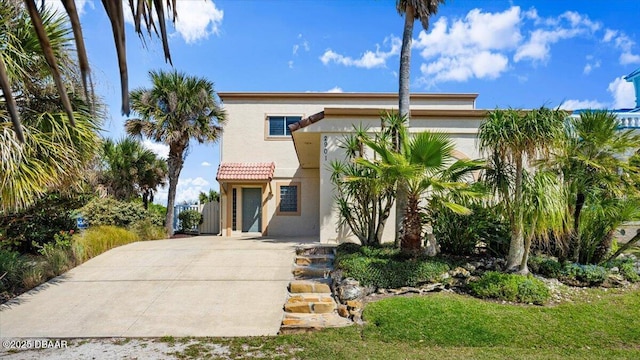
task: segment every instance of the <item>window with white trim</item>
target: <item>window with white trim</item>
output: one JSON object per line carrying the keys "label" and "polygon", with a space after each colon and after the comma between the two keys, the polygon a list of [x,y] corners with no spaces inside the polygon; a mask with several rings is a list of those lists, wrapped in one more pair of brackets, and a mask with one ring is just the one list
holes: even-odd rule
{"label": "window with white trim", "polygon": [[268,136],[290,136],[291,134],[288,125],[298,122],[303,118],[300,116],[267,116],[268,126]]}

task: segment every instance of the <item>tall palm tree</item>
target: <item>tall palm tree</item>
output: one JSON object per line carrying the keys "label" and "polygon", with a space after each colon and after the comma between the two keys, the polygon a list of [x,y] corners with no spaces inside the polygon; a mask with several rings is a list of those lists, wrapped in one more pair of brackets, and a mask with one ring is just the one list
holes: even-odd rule
{"label": "tall palm tree", "polygon": [[167,174],[167,163],[150,150],[145,148],[139,141],[130,137],[126,137],[116,142],[111,139],[105,140],[102,145],[102,168],[100,172],[100,181],[110,195],[120,200],[130,200],[142,195],[144,207],[148,208],[148,202],[153,200],[153,195],[157,187],[166,185]]}
{"label": "tall palm tree", "polygon": [[[373,150],[379,159],[373,160],[362,158],[357,159],[356,163],[373,170],[385,179],[391,179],[395,182],[403,181],[406,185],[408,197],[402,227],[401,249],[415,255],[421,250],[422,244],[423,218],[421,214],[421,203],[425,198],[426,194],[444,199],[444,194],[448,192],[468,192],[468,195],[474,195],[467,183],[463,181],[473,171],[480,170],[482,162],[471,160],[456,160],[453,156],[454,144],[445,134],[426,132],[419,133],[410,138],[406,127],[402,127],[399,132],[399,138],[402,143],[401,151],[397,152],[386,144],[364,139],[365,144]],[[442,205],[457,213],[467,214],[471,211],[463,206],[446,200]]]}
{"label": "tall palm tree", "polygon": [[562,140],[549,165],[558,169],[569,192],[572,231],[569,240],[569,258],[574,261],[579,261],[581,249],[581,221],[584,208],[589,205],[589,201],[600,201],[604,198],[620,198],[629,197],[637,193],[638,189],[633,179],[635,168],[625,156],[640,148],[640,136],[632,131],[619,129],[616,114],[604,111],[584,111],[577,117],[570,118],[566,125]]}
{"label": "tall palm tree", "polygon": [[132,136],[144,136],[154,141],[163,143],[169,146],[168,165],[169,186],[166,223],[169,234],[173,234],[172,226],[177,183],[186,157],[190,142],[193,138],[200,143],[217,141],[222,131],[222,127],[226,120],[226,114],[216,101],[213,83],[207,79],[190,76],[180,72],[151,71],[149,75],[152,83],[152,88],[143,88],[132,91],[130,95],[132,110],[140,117],[127,120],[125,124],[126,131]]}
{"label": "tall palm tree", "polygon": [[[75,110],[72,115],[77,119],[75,127],[71,127],[68,114],[56,93],[52,77],[48,70],[42,49],[38,47],[36,34],[31,28],[25,10],[12,1],[0,0],[0,46],[3,50],[0,55],[8,66],[3,74],[11,80],[11,87],[0,94],[0,211],[12,211],[29,206],[48,191],[79,189],[85,177],[85,171],[93,159],[100,140],[98,135],[102,115],[100,111],[93,113],[89,105],[75,92],[79,87],[75,81],[77,77],[70,52],[72,52],[70,31],[64,19],[47,10],[42,13],[43,27],[48,34],[50,50],[62,60],[65,85],[69,90],[68,96]],[[4,111],[6,102],[15,104],[14,110],[22,115],[23,123],[19,126],[12,125],[10,112]],[[26,141],[19,141],[22,131],[28,135]]]}
{"label": "tall palm tree", "polygon": [[[60,71],[62,59],[55,51],[55,47],[51,40],[51,33],[47,31],[45,15],[46,9],[42,0],[40,9],[36,4],[36,0],[23,0],[22,4],[17,0],[2,0],[0,7],[4,9],[24,7],[29,15],[30,22],[37,40],[34,44],[39,44],[53,81],[57,89],[62,104],[70,123],[74,125],[74,116],[72,103],[68,96],[63,75]],[[140,36],[144,36],[143,31],[143,24],[150,34],[159,28],[163,46],[165,59],[171,64],[171,58],[168,45],[165,17],[165,11],[172,11],[172,22],[176,19],[176,0],[130,0],[128,3],[134,20],[135,30]],[[122,113],[129,115],[128,87],[128,77],[126,55],[123,2],[103,0],[102,4],[111,23],[120,71],[122,102]],[[70,21],[76,45],[80,75],[85,93],[85,101],[92,101],[93,96],[89,95],[90,69],[83,38],[78,12],[75,5],[75,0],[61,0]],[[18,106],[13,98],[12,82],[8,74],[8,65],[5,57],[0,53],[0,88],[6,98],[6,107],[16,135],[19,141],[24,142],[24,135],[22,131]]]}
{"label": "tall palm tree", "polygon": [[[396,0],[396,8],[399,14],[405,17],[400,58],[399,79],[399,111],[400,117],[406,119],[407,124],[409,124],[410,116],[410,78],[411,48],[414,24],[415,20],[420,20],[423,29],[428,30],[430,17],[437,13],[439,5],[444,4],[446,0]],[[398,187],[396,213],[396,243],[398,243],[401,232],[402,224],[404,217],[404,209],[406,208],[407,196],[405,184],[401,182]],[[400,151],[400,141],[394,140],[397,145],[395,151]]]}
{"label": "tall palm tree", "polygon": [[[523,220],[524,212],[523,190],[524,168],[526,162],[531,162],[539,156],[548,154],[554,142],[562,131],[565,113],[558,110],[543,108],[524,112],[511,109],[505,110],[498,109],[489,113],[480,126],[478,137],[480,151],[486,154],[502,165],[501,169],[508,169],[507,164],[513,165],[513,186],[497,186],[498,195],[504,203],[511,225],[511,238],[507,263],[508,269],[514,269],[521,264],[525,249],[523,228],[524,224]],[[495,175],[496,179],[504,179],[509,177],[504,175]]]}

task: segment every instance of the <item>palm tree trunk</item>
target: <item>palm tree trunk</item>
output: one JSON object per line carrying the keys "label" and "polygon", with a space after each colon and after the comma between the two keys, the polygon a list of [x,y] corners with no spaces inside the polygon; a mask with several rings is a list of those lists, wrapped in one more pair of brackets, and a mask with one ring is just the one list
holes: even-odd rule
{"label": "palm tree trunk", "polygon": [[419,203],[419,199],[414,196],[409,196],[407,203],[406,214],[404,221],[404,231],[401,244],[403,251],[409,253],[414,256],[418,255],[421,249],[421,243],[422,223],[420,218]]}
{"label": "palm tree trunk", "polygon": [[524,251],[524,252],[520,266],[518,272],[523,275],[525,275],[529,274],[528,264],[528,260],[532,241],[532,237],[528,236],[525,240]]}
{"label": "palm tree trunk", "polygon": [[569,249],[569,260],[575,262],[579,260],[580,250],[581,245],[580,242],[579,229],[581,212],[584,206],[585,202],[585,197],[584,193],[578,192],[576,199],[576,204],[574,212],[574,219],[573,230],[570,236]]}
{"label": "palm tree trunk", "polygon": [[507,270],[513,270],[521,264],[524,253],[523,222],[522,200],[523,162],[522,156],[518,156],[516,159],[516,164],[515,199],[512,209],[515,212],[514,217],[514,221],[511,226],[512,228],[512,234],[509,251],[507,262]]}
{"label": "palm tree trunk", "polygon": [[[399,112],[401,117],[406,115],[407,123],[407,127],[410,127],[410,76],[411,48],[414,22],[415,20],[415,10],[411,5],[407,5],[405,13],[405,21],[400,59],[399,80]],[[395,226],[395,242],[397,247],[399,245],[402,228],[402,224],[405,217],[405,210],[407,207],[407,194],[406,187],[399,185],[397,191]],[[393,140],[396,145],[396,151],[401,151],[401,144],[398,138]]]}
{"label": "palm tree trunk", "polygon": [[169,185],[168,196],[166,220],[165,226],[170,237],[173,234],[174,208],[178,180],[183,165],[182,154],[183,151],[179,151],[175,149],[170,149],[170,153],[167,160],[168,168]]}

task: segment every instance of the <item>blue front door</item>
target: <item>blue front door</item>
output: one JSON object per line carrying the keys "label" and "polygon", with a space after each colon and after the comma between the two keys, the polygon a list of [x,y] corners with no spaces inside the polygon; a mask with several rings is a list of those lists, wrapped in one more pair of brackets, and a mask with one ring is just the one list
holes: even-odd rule
{"label": "blue front door", "polygon": [[242,188],[242,232],[261,232],[261,188]]}

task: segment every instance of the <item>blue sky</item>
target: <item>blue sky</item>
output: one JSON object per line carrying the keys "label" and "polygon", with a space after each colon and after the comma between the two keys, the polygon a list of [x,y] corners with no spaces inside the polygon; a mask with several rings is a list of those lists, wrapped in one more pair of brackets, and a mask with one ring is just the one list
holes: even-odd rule
{"label": "blue sky", "polygon": [[[500,107],[529,108],[564,104],[564,108],[632,108],[634,100],[633,87],[620,78],[640,67],[640,0],[610,0],[605,3],[593,0],[483,1],[448,1],[432,19],[428,32],[423,30],[419,22],[415,23],[411,75],[411,91],[416,92],[455,92],[478,93],[477,107],[489,109]],[[178,0],[178,22],[170,28],[170,46],[175,69],[213,80],[217,91],[290,91],[397,92],[400,44],[404,19],[397,14],[394,0],[206,0]],[[124,117],[120,113],[120,90],[117,63],[110,26],[99,1],[77,0],[97,92],[108,105],[110,118],[105,126],[104,135],[115,138],[123,136]],[[219,188],[214,176],[220,159],[218,145],[192,145],[178,187],[177,201],[196,199],[199,191]],[[171,68],[163,61],[160,40],[147,38],[145,47],[127,23],[127,40],[130,89],[149,86],[148,70]],[[166,201],[166,192],[161,191],[156,199],[160,202]],[[160,153],[167,151],[161,146],[148,145]]]}

